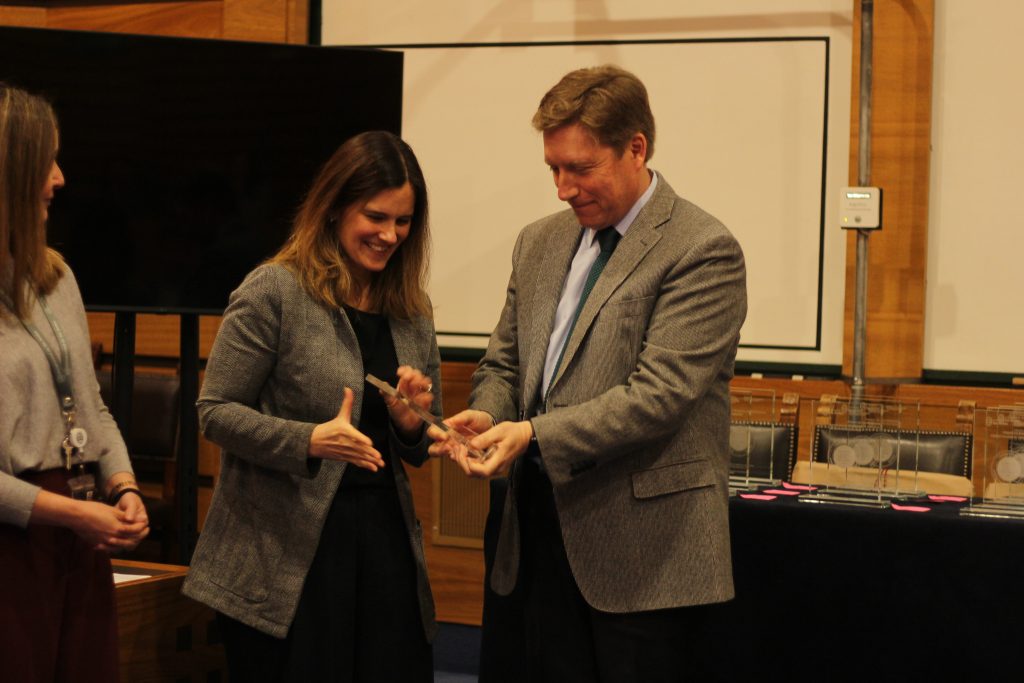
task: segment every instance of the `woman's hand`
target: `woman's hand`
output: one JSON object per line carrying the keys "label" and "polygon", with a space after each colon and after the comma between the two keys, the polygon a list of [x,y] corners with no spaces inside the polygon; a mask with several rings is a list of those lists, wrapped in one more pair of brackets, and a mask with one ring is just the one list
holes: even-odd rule
{"label": "woman's hand", "polygon": [[[424,410],[429,411],[433,403],[434,397],[432,391],[433,387],[431,380],[420,371],[409,366],[400,366],[397,371],[398,382],[397,387],[398,391],[409,400]],[[422,419],[401,400],[381,393],[389,412],[395,430],[402,439],[408,442],[418,440],[421,430]]]}
{"label": "woman's hand", "polygon": [[137,501],[138,507],[142,507],[141,501],[134,492],[123,495],[117,507],[93,501],[74,501],[80,508],[75,520],[70,526],[74,532],[97,550],[108,552],[133,549],[149,533],[148,520],[143,511],[142,519],[130,519],[121,506],[122,501],[132,497]]}
{"label": "woman's hand", "polygon": [[139,523],[145,524],[141,531],[126,539],[134,541],[131,546],[133,548],[147,536],[149,532],[148,515],[141,495],[132,491],[122,495],[116,504],[116,508],[122,512],[124,521],[135,529]]}
{"label": "woman's hand", "polygon": [[[129,471],[124,471],[113,474],[108,480],[105,487],[107,500],[118,499],[113,505],[123,513],[123,520],[133,528],[123,540],[131,542],[130,548],[134,548],[149,532],[148,518],[141,493],[138,492],[139,487],[133,473]],[[143,523],[141,529],[137,523]]]}
{"label": "woman's hand", "polygon": [[308,449],[309,456],[348,463],[375,472],[384,467],[384,462],[381,455],[373,446],[371,439],[355,428],[351,423],[351,417],[354,395],[351,388],[345,387],[343,402],[338,414],[335,418],[314,428]]}
{"label": "woman's hand", "polygon": [[[461,412],[444,420],[446,424],[468,438],[472,438],[487,431],[494,426],[494,421],[491,415],[483,411],[469,409]],[[435,442],[427,449],[430,455],[436,457],[446,456],[453,457],[454,452],[460,448],[458,444],[439,428],[432,426],[428,431],[428,436]]]}
{"label": "woman's hand", "polygon": [[[95,549],[107,552],[134,548],[149,532],[148,518],[130,520],[124,510],[100,502],[76,500],[42,489],[37,496],[30,518],[32,522],[65,527],[70,529]],[[135,494],[126,494],[123,499]]]}

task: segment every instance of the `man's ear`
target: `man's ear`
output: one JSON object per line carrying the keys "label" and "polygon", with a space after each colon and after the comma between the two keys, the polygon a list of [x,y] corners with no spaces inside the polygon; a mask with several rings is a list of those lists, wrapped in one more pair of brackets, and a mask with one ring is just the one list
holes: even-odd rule
{"label": "man's ear", "polygon": [[638,159],[641,163],[645,162],[647,154],[647,144],[646,136],[640,132],[636,132],[630,140],[627,148],[629,152],[634,159]]}

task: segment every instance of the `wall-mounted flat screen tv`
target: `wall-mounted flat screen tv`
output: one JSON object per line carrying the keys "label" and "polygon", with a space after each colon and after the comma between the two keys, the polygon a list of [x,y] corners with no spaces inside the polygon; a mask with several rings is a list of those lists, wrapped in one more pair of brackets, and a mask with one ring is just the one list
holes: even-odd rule
{"label": "wall-mounted flat screen tv", "polygon": [[277,250],[287,236],[294,213],[320,166],[345,139],[363,130],[380,129],[400,133],[403,55],[396,52],[0,27],[0,79],[47,97],[55,107],[61,128],[60,164],[67,180],[49,208],[49,242],[67,258],[78,279],[89,310],[219,314],[246,273]]}

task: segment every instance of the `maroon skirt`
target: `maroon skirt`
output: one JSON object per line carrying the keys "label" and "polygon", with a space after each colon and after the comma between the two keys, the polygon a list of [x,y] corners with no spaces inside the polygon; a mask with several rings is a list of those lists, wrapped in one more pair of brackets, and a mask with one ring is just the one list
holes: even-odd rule
{"label": "maroon skirt", "polygon": [[[110,560],[106,553],[95,551],[70,529],[30,523],[26,529],[0,523],[0,668],[3,680],[8,683],[97,682],[118,682],[118,638],[114,589]],[[55,493],[68,496],[68,472],[62,469],[40,472],[24,472],[18,478]]]}

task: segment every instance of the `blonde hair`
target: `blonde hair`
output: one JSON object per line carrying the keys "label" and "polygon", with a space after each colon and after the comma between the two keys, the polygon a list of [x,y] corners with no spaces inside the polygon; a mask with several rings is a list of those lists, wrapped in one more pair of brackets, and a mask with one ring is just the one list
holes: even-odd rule
{"label": "blonde hair", "polygon": [[[57,121],[53,109],[46,101],[23,90],[0,83],[0,287],[7,291],[14,304],[14,315],[20,319],[26,318],[30,310],[30,290],[45,294],[53,290],[64,271],[64,261],[57,252],[47,247],[45,212],[41,197],[44,186],[53,166],[57,145]],[[5,307],[0,307],[0,317],[6,315]]]}
{"label": "blonde hair", "polygon": [[542,132],[577,123],[589,130],[601,144],[612,148],[621,155],[634,135],[639,131],[647,138],[647,150],[645,160],[649,160],[654,153],[655,125],[645,85],[633,74],[613,64],[580,69],[568,73],[544,95],[532,120],[535,129]]}
{"label": "blonde hair", "polygon": [[412,187],[415,201],[409,234],[370,285],[370,304],[378,311],[397,318],[408,319],[416,315],[431,317],[432,313],[425,290],[429,246],[428,207],[426,184],[418,162],[410,146],[393,134],[383,131],[370,131],[354,136],[340,146],[322,168],[297,213],[290,237],[270,262],[283,264],[292,269],[309,295],[329,308],[339,308],[353,293],[354,283],[339,242],[337,223],[350,205],[366,201],[383,190],[401,187],[407,183]]}

